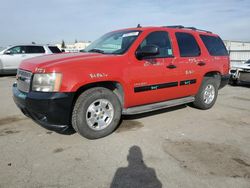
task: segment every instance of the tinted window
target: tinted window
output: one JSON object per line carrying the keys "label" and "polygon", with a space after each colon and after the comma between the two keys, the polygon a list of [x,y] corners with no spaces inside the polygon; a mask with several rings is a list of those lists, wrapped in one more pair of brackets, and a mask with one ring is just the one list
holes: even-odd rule
{"label": "tinted window", "polygon": [[208,51],[210,55],[215,56],[227,56],[228,54],[227,49],[226,49],[224,44],[222,40],[218,37],[211,36],[205,35],[200,35],[200,36]]}
{"label": "tinted window", "polygon": [[41,46],[25,46],[25,52],[28,53],[45,53],[45,51],[43,47]]}
{"label": "tinted window", "polygon": [[170,40],[169,39],[168,33],[164,31],[156,31],[158,32],[153,32],[148,35],[140,45],[139,48],[140,49],[145,46],[148,45],[155,45],[159,47],[159,51],[160,51],[159,55],[153,57],[173,57],[173,54]]}
{"label": "tinted window", "polygon": [[179,32],[175,34],[177,35],[176,36],[179,48],[181,58],[182,57],[192,57],[199,56],[200,54],[200,49],[193,35],[188,33],[185,33]]}
{"label": "tinted window", "polygon": [[48,48],[50,49],[52,53],[62,53],[60,49],[58,47],[54,46],[49,46]]}

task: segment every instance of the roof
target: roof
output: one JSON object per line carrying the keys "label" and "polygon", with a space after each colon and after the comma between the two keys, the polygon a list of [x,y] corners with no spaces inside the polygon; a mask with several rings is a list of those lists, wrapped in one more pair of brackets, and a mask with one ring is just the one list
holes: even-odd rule
{"label": "roof", "polygon": [[114,31],[114,32],[130,30],[145,31],[157,29],[162,29],[162,28],[167,30],[180,31],[195,32],[195,33],[197,32],[201,34],[215,35],[217,34],[215,34],[210,31],[205,30],[196,28],[194,27],[186,27],[181,25],[165,26],[151,26],[143,27],[139,25],[139,27],[127,28]]}
{"label": "roof", "polygon": [[49,44],[29,44],[31,43],[27,44],[24,43],[20,44],[9,45],[8,48],[10,47],[17,46],[55,46],[57,45]]}

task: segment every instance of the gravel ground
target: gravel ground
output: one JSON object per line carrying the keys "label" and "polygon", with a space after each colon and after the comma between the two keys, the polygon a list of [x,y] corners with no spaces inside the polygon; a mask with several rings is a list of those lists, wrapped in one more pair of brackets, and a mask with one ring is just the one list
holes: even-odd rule
{"label": "gravel ground", "polygon": [[11,86],[14,81],[14,77],[0,77],[0,187],[84,187],[88,188],[125,187],[162,187],[205,188],[210,187],[227,188],[241,187],[250,188],[250,88],[245,86],[228,86],[221,90],[216,104],[212,109],[205,111],[195,109],[189,106],[181,106],[138,116],[129,116],[125,117],[119,128],[111,135],[97,140],[88,140],[76,134],[62,135],[46,130],[24,116],[15,105],[12,99]]}

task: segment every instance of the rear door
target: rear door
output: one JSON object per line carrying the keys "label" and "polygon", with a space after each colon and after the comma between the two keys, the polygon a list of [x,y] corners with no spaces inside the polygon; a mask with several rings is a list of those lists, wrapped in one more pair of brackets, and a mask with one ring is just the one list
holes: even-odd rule
{"label": "rear door", "polygon": [[179,53],[176,59],[175,58],[175,63],[178,68],[179,72],[178,71],[179,79],[179,91],[182,95],[182,97],[187,96],[195,95],[196,94],[202,80],[203,74],[207,65],[206,59],[204,59],[201,48],[198,44],[196,36],[191,33],[185,32],[175,32],[175,37],[178,48]]}

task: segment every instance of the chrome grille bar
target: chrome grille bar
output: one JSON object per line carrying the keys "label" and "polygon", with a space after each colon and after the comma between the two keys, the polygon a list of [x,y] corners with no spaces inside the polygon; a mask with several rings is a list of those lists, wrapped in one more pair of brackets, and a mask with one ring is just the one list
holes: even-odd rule
{"label": "chrome grille bar", "polygon": [[32,73],[31,72],[19,69],[17,71],[17,87],[20,91],[27,92],[25,93],[29,92],[30,88],[31,82]]}

